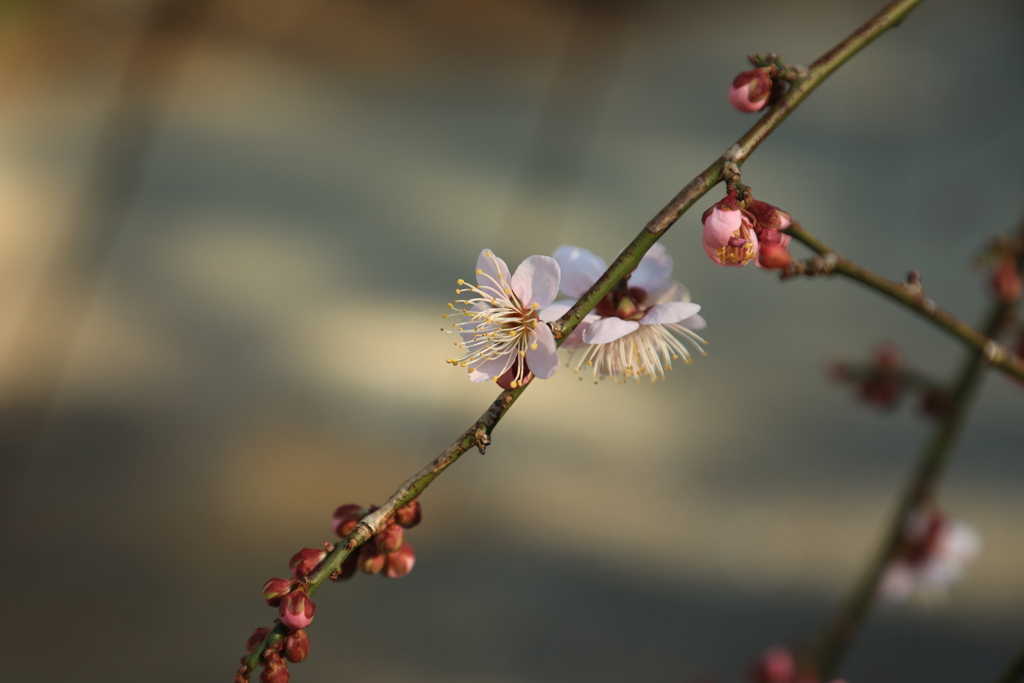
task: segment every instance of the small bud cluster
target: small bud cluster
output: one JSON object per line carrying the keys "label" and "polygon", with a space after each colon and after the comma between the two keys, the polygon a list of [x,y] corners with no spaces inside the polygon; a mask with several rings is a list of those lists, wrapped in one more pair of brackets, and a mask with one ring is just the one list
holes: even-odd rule
{"label": "small bud cluster", "polygon": [[1006,304],[1012,304],[1019,300],[1024,292],[1020,270],[1019,263],[1024,254],[1024,242],[1020,239],[1010,239],[1004,236],[993,238],[976,260],[977,264],[989,271],[989,288],[998,300]]}
{"label": "small bud cluster", "polygon": [[[761,653],[749,670],[749,680],[753,683],[820,683],[820,678],[812,672],[803,671],[792,651],[785,646],[777,645],[768,648]],[[840,680],[835,680],[830,683],[845,683]]]}
{"label": "small bud cluster", "polygon": [[770,53],[766,55],[752,55],[747,58],[755,68],[740,73],[733,80],[729,89],[729,100],[733,107],[742,113],[754,113],[772,105],[786,92],[787,84],[793,81],[801,75],[801,67],[789,67],[776,55]]}
{"label": "small bud cluster", "polygon": [[[253,653],[266,641],[266,646],[261,656],[260,683],[288,683],[290,675],[286,661],[296,663],[305,660],[309,653],[309,640],[305,630],[312,622],[316,607],[307,592],[307,577],[317,570],[335,546],[325,542],[321,548],[305,548],[294,554],[289,562],[292,579],[272,578],[263,585],[263,597],[270,606],[279,608],[280,624],[287,629],[283,635],[268,628],[257,628],[247,641],[247,651]],[[381,574],[389,578],[398,578],[410,573],[415,563],[414,550],[404,541],[404,531],[420,523],[422,516],[419,500],[414,500],[399,508],[380,531],[357,552],[350,553],[337,571],[330,576],[331,580],[348,580],[359,570],[371,574]],[[343,539],[356,529],[363,517],[375,510],[375,506],[366,508],[352,503],[338,507],[332,516],[332,530]],[[236,675],[235,683],[248,683],[253,672],[244,659]]]}
{"label": "small bud cluster", "polygon": [[783,269],[791,263],[792,259],[787,249],[792,237],[782,232],[792,224],[792,215],[768,203],[754,199],[748,188],[743,188],[741,197],[739,188],[730,186],[727,196],[705,212],[702,217],[703,227],[703,247],[710,259],[720,266],[745,266],[753,260],[757,266],[769,269]]}
{"label": "small bud cluster", "polygon": [[891,344],[883,344],[876,348],[867,364],[835,362],[829,370],[832,380],[853,386],[859,398],[866,404],[885,410],[894,410],[909,393],[919,394],[919,406],[922,413],[930,417],[943,418],[949,409],[949,395],[947,390],[906,365],[899,348]]}

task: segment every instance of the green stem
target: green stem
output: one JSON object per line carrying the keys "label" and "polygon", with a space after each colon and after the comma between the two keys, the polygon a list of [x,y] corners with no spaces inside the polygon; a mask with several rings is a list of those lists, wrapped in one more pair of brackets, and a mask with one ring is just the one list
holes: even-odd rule
{"label": "green stem", "polygon": [[[797,80],[776,104],[733,146],[702,173],[684,187],[644,228],[622,252],[590,290],[559,320],[550,325],[559,344],[616,284],[635,269],[646,252],[679,217],[723,178],[723,173],[741,165],[769,134],[826,78],[842,64],[891,27],[896,25],[922,0],[898,0],[889,5],[867,23],[813,64],[805,78]],[[312,594],[335,572],[350,553],[380,530],[397,508],[414,499],[442,472],[472,447],[486,448],[493,429],[526,387],[521,387],[501,394],[486,412],[440,455],[416,475],[403,483],[387,502],[362,520],[356,530],[332,551],[318,569],[304,579],[308,593]],[[273,634],[287,631],[279,622],[267,638],[241,661],[252,671],[257,666]]]}
{"label": "green stem", "polygon": [[[975,347],[969,354],[953,385],[949,407],[933,437],[924,451],[889,523],[883,542],[836,617],[826,629],[814,648],[813,662],[821,680],[832,679],[875,602],[879,586],[887,566],[895,555],[900,545],[905,521],[910,514],[935,498],[937,487],[964,423],[973,396],[981,380],[986,364],[986,352]],[[993,306],[984,324],[984,337],[991,340],[1001,336],[1015,316],[1012,304],[998,303]],[[1018,271],[1024,267],[1024,254],[1017,261]]]}
{"label": "green stem", "polygon": [[1024,362],[988,334],[979,331],[938,306],[925,296],[919,284],[898,283],[887,279],[839,255],[798,224],[794,224],[784,231],[824,258],[807,262],[798,262],[781,274],[784,279],[798,275],[829,275],[838,274],[862,283],[914,311],[937,326],[953,335],[981,354],[989,364],[1016,378],[1024,380]]}

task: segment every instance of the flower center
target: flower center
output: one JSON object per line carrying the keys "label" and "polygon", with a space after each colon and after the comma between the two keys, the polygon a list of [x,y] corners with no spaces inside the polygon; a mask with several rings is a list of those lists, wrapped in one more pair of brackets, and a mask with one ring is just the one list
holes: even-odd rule
{"label": "flower center", "polygon": [[644,289],[633,287],[614,290],[605,295],[595,308],[594,312],[604,317],[616,317],[627,320],[640,320],[651,307],[643,305],[647,298],[647,293]]}

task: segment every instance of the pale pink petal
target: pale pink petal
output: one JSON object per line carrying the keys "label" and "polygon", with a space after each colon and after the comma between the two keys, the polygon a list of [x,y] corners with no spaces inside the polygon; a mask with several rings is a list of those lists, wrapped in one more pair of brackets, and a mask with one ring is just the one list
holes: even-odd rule
{"label": "pale pink petal", "polygon": [[569,336],[564,339],[561,348],[569,350],[573,350],[585,347],[587,343],[583,341],[584,336],[593,322],[599,319],[599,316],[594,316],[588,315],[573,331]]}
{"label": "pale pink petal", "polygon": [[694,315],[678,323],[687,329],[694,330],[706,329],[707,325],[705,319],[699,315]]}
{"label": "pale pink petal", "polygon": [[656,242],[643,257],[629,280],[629,286],[643,289],[650,295],[659,294],[672,285],[671,275],[673,266],[672,260],[664,246]]}
{"label": "pale pink petal", "polygon": [[601,259],[587,250],[567,245],[563,245],[556,249],[553,256],[560,266],[561,272],[561,290],[570,297],[579,298],[597,281],[607,268],[607,264]]}
{"label": "pale pink petal", "polygon": [[962,522],[956,521],[950,521],[941,540],[938,551],[943,558],[947,558],[955,562],[964,562],[974,559],[980,551],[982,543],[980,535],[970,526]]}
{"label": "pale pink petal", "polygon": [[509,288],[511,278],[508,267],[503,260],[495,256],[490,249],[484,249],[479,256],[477,262],[477,285],[482,289],[486,288],[494,291],[494,295],[500,294],[505,288]]}
{"label": "pale pink petal", "polygon": [[703,242],[706,250],[716,250],[727,245],[730,239],[743,224],[743,213],[739,210],[722,209],[716,206],[704,221]]}
{"label": "pale pink petal", "polygon": [[558,366],[558,358],[556,341],[549,327],[544,324],[540,324],[535,329],[530,337],[530,342],[526,352],[526,360],[529,368],[538,379],[546,379],[554,374]]}
{"label": "pale pink petal", "polygon": [[474,382],[481,382],[489,380],[500,375],[509,368],[513,360],[513,353],[506,353],[496,358],[487,360],[483,362],[470,363],[469,367],[472,369],[470,373],[470,380]]}
{"label": "pale pink petal", "polygon": [[653,305],[674,301],[689,302],[691,298],[689,290],[679,282],[673,282],[666,289],[652,296],[650,294],[644,304]]}
{"label": "pale pink petal", "polygon": [[586,344],[601,344],[608,343],[622,337],[639,328],[639,322],[612,317],[599,319],[590,325],[582,337]]}
{"label": "pale pink petal", "polygon": [[541,320],[547,322],[551,322],[557,320],[563,316],[576,302],[568,300],[561,300],[553,303],[540,311],[538,315]]}
{"label": "pale pink petal", "polygon": [[554,301],[559,289],[560,269],[558,262],[552,257],[537,255],[528,258],[521,263],[511,279],[511,288],[524,306],[531,306],[535,303],[537,308],[546,307]]}
{"label": "pale pink petal", "polygon": [[700,305],[694,303],[674,302],[670,302],[656,305],[649,310],[640,321],[640,323],[646,325],[676,323],[680,322],[694,315],[701,309]]}
{"label": "pale pink petal", "polygon": [[889,564],[886,568],[878,589],[879,596],[884,602],[893,603],[898,603],[907,599],[918,587],[918,576],[916,572],[905,564],[899,561]]}

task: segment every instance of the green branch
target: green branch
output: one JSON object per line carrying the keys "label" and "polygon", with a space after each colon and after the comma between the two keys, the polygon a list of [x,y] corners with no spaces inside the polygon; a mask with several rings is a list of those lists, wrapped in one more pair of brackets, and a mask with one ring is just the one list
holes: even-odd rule
{"label": "green branch", "polygon": [[[678,218],[734,168],[738,168],[767,137],[813,90],[842,64],[887,30],[900,22],[922,0],[898,0],[889,5],[867,23],[814,63],[805,76],[797,78],[775,105],[733,146],[702,173],[689,183],[657,214],[619,255],[592,288],[559,320],[550,324],[559,346],[564,339],[613,287],[636,268],[644,254]],[[501,394],[484,414],[440,455],[416,475],[403,483],[385,504],[362,519],[355,531],[333,550],[315,571],[303,579],[308,594],[312,595],[333,574],[338,571],[346,557],[380,530],[399,507],[414,499],[442,472],[468,450],[475,446],[483,450],[489,442],[491,432],[526,387],[521,387]],[[264,641],[241,661],[253,672],[274,634],[283,634],[286,629],[278,623]]]}
{"label": "green branch", "polygon": [[924,296],[924,292],[919,282],[899,283],[887,279],[839,255],[795,222],[785,231],[817,253],[820,258],[795,262],[781,273],[782,280],[803,274],[809,276],[838,274],[862,283],[910,309],[962,341],[979,353],[990,365],[1024,381],[1024,362],[995,340],[991,334],[980,331],[936,305],[934,301]]}

